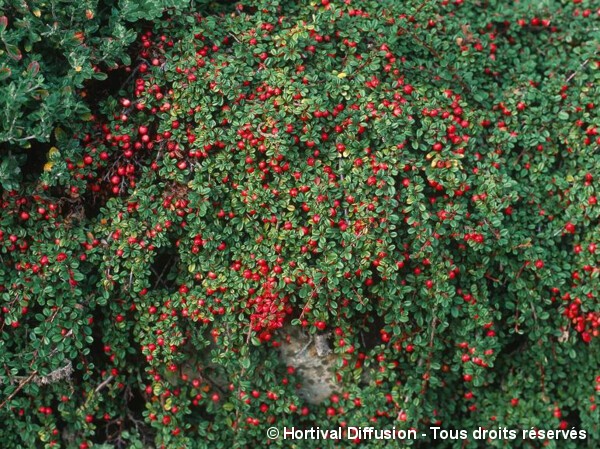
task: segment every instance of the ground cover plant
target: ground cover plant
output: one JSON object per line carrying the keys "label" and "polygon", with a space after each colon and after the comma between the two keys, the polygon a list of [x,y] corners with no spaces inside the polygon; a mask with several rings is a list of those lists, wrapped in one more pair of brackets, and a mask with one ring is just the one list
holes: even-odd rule
{"label": "ground cover plant", "polygon": [[[83,2],[68,7],[58,2],[0,2],[0,90],[3,94],[0,237],[0,438],[5,448],[98,448],[389,447],[389,441],[267,440],[267,428],[374,426],[381,429],[501,429],[586,430],[586,438],[434,439],[432,434],[396,446],[420,448],[595,448],[600,440],[600,293],[598,180],[600,176],[600,8],[587,0],[505,2],[321,0],[186,3],[150,2],[136,10],[131,2]],[[336,391],[319,403],[301,394],[309,380],[280,356],[294,330],[325,342]],[[66,29],[47,41],[53,23]],[[90,37],[75,34],[87,19]]]}

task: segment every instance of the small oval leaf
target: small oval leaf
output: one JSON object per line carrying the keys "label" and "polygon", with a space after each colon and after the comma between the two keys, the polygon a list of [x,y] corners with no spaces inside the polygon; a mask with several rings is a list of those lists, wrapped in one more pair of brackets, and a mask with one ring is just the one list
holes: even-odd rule
{"label": "small oval leaf", "polygon": [[11,69],[7,67],[1,67],[0,70],[0,81],[2,81],[10,77],[11,73]]}
{"label": "small oval leaf", "polygon": [[38,62],[36,61],[32,61],[28,66],[27,70],[31,76],[35,76],[39,73],[40,67]]}
{"label": "small oval leaf", "polygon": [[10,44],[6,44],[6,49],[9,56],[16,61],[20,61],[22,59],[22,55],[20,50],[16,45]]}

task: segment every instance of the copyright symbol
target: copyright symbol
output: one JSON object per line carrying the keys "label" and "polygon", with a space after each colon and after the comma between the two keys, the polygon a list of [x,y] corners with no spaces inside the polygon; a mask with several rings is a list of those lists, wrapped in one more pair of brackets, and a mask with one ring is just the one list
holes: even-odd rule
{"label": "copyright symbol", "polygon": [[267,435],[268,439],[272,439],[270,440],[277,439],[279,436],[279,430],[275,427],[270,427],[267,431]]}

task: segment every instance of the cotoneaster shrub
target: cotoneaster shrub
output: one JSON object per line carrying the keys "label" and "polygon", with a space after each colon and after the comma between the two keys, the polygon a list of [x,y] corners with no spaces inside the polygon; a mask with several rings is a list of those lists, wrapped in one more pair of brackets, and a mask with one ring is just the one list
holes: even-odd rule
{"label": "cotoneaster shrub", "polygon": [[[73,123],[57,131],[40,179],[3,193],[1,223],[0,407],[3,447],[157,447],[174,448],[289,447],[290,441],[265,439],[267,427],[346,426],[465,429],[492,428],[586,429],[588,440],[438,441],[422,438],[401,447],[469,448],[500,447],[592,448],[600,440],[599,253],[599,178],[600,11],[584,0],[515,3],[446,1],[322,1],[318,3],[265,1],[233,3],[220,14],[174,13],[141,36],[135,79],[119,93],[97,105],[90,123]],[[304,379],[278,356],[290,325],[312,334],[326,334],[337,358],[335,377],[340,391],[318,406],[302,400],[297,387]],[[295,447],[388,447],[389,442],[294,441]]]}

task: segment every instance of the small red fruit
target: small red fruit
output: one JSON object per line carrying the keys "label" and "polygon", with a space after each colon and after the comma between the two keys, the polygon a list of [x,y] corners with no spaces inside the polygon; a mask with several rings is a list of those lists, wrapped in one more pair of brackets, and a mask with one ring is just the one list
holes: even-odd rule
{"label": "small red fruit", "polygon": [[571,234],[575,233],[575,229],[576,229],[574,224],[570,222],[568,222],[565,226],[564,228],[566,233],[570,233]]}

